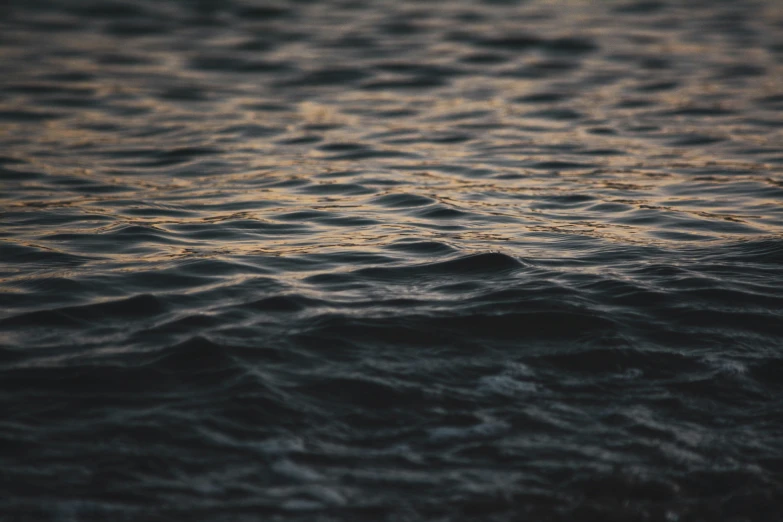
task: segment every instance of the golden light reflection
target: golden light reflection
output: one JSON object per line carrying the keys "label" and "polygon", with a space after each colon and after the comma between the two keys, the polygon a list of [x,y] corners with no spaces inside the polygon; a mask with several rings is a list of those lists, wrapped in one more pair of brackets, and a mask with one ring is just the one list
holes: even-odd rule
{"label": "golden light reflection", "polygon": [[[72,56],[45,55],[51,77],[67,78],[66,95],[52,93],[34,70],[3,83],[16,89],[0,105],[14,120],[0,127],[0,137],[15,142],[10,154],[20,175],[0,198],[2,209],[16,220],[14,242],[77,255],[79,241],[68,240],[69,235],[107,237],[101,262],[150,261],[204,255],[304,255],[338,249],[380,251],[407,236],[446,242],[465,250],[500,249],[521,257],[529,248],[548,249],[544,233],[582,236],[611,242],[681,247],[695,239],[717,242],[781,234],[779,160],[774,154],[783,132],[757,104],[776,92],[783,69],[764,49],[754,49],[737,56],[723,38],[698,40],[650,26],[619,29],[616,21],[588,2],[573,0],[515,6],[507,18],[478,22],[442,41],[435,38],[444,27],[439,19],[419,19],[421,43],[404,53],[368,58],[361,47],[334,48],[345,34],[336,33],[317,45],[305,45],[293,38],[256,55],[257,33],[217,31],[191,47],[162,47],[142,38],[123,41],[99,31],[77,40],[57,35],[47,44],[71,51]],[[523,51],[513,47],[521,16],[543,22],[558,8],[558,31],[540,37],[543,44]],[[351,20],[316,5],[311,8],[357,37],[370,38],[379,20],[359,13]],[[714,71],[738,66],[738,59],[766,71],[760,82],[715,77]],[[125,253],[107,246],[133,226],[145,248]],[[56,210],[75,217],[53,231],[33,218]],[[547,50],[546,44],[566,36],[585,49]],[[3,47],[10,61],[24,60],[24,47]],[[462,9],[448,7],[442,16],[460,18]],[[302,31],[318,29],[310,18],[303,20]],[[425,75],[433,87],[415,87]],[[491,39],[509,36],[510,45]],[[340,74],[353,83],[345,89]],[[566,255],[553,245],[551,255]]]}

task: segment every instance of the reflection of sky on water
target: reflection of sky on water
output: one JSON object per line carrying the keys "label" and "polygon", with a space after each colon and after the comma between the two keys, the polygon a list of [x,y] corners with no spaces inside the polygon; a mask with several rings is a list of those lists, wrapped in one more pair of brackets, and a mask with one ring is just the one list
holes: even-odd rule
{"label": "reflection of sky on water", "polygon": [[88,2],[62,1],[0,6],[0,410],[11,412],[0,432],[12,450],[0,453],[0,510],[37,520],[123,513],[131,517],[197,520],[216,511],[308,520],[370,513],[373,520],[457,519],[471,510],[508,521],[533,508],[531,520],[717,520],[725,510],[764,515],[777,500],[781,242],[783,236],[781,125],[783,106],[783,10],[775,1],[622,2],[618,1],[438,2]]}

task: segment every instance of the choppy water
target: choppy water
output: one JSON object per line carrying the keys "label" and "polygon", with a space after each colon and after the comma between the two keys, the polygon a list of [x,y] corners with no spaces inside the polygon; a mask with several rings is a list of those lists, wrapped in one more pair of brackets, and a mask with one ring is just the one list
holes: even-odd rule
{"label": "choppy water", "polygon": [[288,2],[150,2],[6,2],[0,10],[0,509],[1,520],[307,520],[776,521],[783,514],[783,5],[770,1]]}

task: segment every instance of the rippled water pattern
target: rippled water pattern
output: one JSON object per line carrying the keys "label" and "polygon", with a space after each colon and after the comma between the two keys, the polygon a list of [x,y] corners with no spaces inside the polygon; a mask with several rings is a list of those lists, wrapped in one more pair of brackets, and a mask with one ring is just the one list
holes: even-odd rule
{"label": "rippled water pattern", "polygon": [[775,1],[623,1],[433,2],[345,1],[276,3],[241,1],[11,1],[0,10],[0,519],[18,521],[159,520],[400,521],[783,521],[783,5]]}

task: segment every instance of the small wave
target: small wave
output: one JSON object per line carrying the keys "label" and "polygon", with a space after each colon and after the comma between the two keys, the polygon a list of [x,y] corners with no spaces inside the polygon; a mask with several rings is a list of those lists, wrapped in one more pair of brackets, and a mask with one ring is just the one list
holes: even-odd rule
{"label": "small wave", "polygon": [[153,317],[165,312],[165,304],[153,295],[145,294],[120,300],[103,302],[94,304],[31,312],[17,315],[0,320],[0,326],[13,327],[33,326],[44,327],[67,327],[76,328],[89,324],[96,324],[106,320],[123,321]]}

